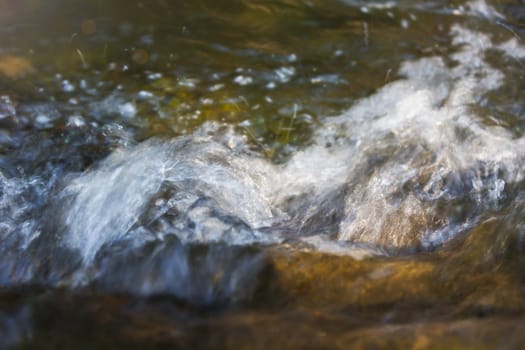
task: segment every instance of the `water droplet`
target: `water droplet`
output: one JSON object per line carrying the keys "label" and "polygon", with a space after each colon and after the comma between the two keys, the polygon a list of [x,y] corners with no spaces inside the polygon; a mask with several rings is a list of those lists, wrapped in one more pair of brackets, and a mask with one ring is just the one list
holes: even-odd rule
{"label": "water droplet", "polygon": [[40,114],[36,116],[35,121],[37,127],[49,127],[51,124],[52,119],[47,115],[41,114]]}
{"label": "water droplet", "polygon": [[224,84],[217,84],[213,85],[208,89],[212,92],[214,92],[220,90],[224,87]]}
{"label": "water droplet", "polygon": [[157,80],[162,78],[163,77],[162,73],[149,73],[147,76],[148,80]]}
{"label": "water droplet", "polygon": [[339,75],[335,74],[324,74],[311,78],[310,81],[313,84],[333,84],[346,83],[346,81],[345,80],[340,78]]}
{"label": "water droplet", "polygon": [[62,84],[62,90],[65,92],[71,92],[75,91],[75,86],[72,84],[67,80],[63,80],[61,84]]}
{"label": "water droplet", "polygon": [[70,127],[78,127],[76,128],[82,127],[86,125],[84,118],[80,115],[73,115],[68,118],[67,126]]}
{"label": "water droplet", "polygon": [[154,95],[154,94],[148,91],[142,90],[140,91],[139,91],[137,95],[139,99],[149,99],[153,97]]}
{"label": "water droplet", "polygon": [[189,88],[195,88],[199,82],[199,80],[198,79],[190,78],[186,78],[179,80],[178,85],[181,86]]}
{"label": "water droplet", "polygon": [[239,85],[243,86],[248,85],[253,83],[253,79],[252,77],[243,75],[238,75],[240,76],[235,77],[234,82]]}
{"label": "water droplet", "polygon": [[280,82],[284,83],[288,82],[295,73],[296,71],[294,67],[281,67],[275,70],[275,74]]}
{"label": "water droplet", "polygon": [[136,114],[137,112],[135,104],[130,102],[128,102],[123,104],[118,107],[119,112],[123,117],[128,118],[133,118]]}

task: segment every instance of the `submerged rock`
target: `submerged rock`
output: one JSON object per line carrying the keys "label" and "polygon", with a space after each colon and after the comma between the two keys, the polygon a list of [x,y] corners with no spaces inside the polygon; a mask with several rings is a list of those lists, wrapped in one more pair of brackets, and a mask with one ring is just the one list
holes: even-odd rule
{"label": "submerged rock", "polygon": [[10,55],[5,55],[0,57],[0,74],[10,79],[18,79],[22,78],[31,73],[36,72],[31,62],[27,59],[23,57]]}

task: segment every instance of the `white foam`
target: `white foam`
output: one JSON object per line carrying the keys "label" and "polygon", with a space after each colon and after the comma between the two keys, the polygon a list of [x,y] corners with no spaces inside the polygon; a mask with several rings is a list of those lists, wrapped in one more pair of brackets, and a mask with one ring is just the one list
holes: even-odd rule
{"label": "white foam", "polygon": [[525,47],[520,44],[516,38],[512,38],[497,46],[497,50],[498,49],[503,52],[508,56],[517,59],[525,59]]}
{"label": "white foam", "polygon": [[[2,218],[0,225],[0,239],[4,244],[0,248],[5,249],[11,249],[10,243],[17,243],[23,250],[35,239],[41,234],[37,227],[37,223],[35,219],[30,219],[32,210],[34,210],[35,204],[31,202],[31,199],[36,200],[30,196],[31,191],[37,190],[44,191],[43,189],[38,189],[40,179],[36,178],[26,180],[14,178],[6,178],[0,171],[0,215]],[[38,194],[44,196],[44,193]]]}
{"label": "white foam", "polygon": [[466,6],[468,10],[467,13],[469,14],[478,16],[493,20],[498,19],[502,19],[505,17],[500,13],[493,7],[491,5],[487,4],[486,0],[476,0],[468,2]]}
{"label": "white foam", "polygon": [[[162,184],[166,184],[177,189],[179,194],[173,207],[178,205],[180,210],[188,212],[189,219],[198,224],[195,230],[196,234],[179,237],[190,241],[212,242],[220,239],[224,226],[219,220],[212,217],[203,218],[198,208],[190,211],[190,206],[199,198],[211,198],[219,204],[221,210],[227,213],[231,213],[252,227],[266,226],[272,222],[273,216],[272,206],[262,187],[271,187],[266,183],[270,177],[264,173],[268,168],[267,164],[256,158],[236,157],[230,148],[215,142],[196,137],[192,139],[177,139],[171,142],[147,142],[134,148],[115,152],[101,163],[96,170],[89,171],[72,181],[63,192],[65,198],[72,197],[72,203],[65,216],[66,231],[65,242],[71,247],[80,251],[85,262],[92,261],[99,249],[106,243],[116,241],[126,236],[137,223],[153,196],[158,193]],[[240,242],[244,237],[238,237]]]}
{"label": "white foam", "polygon": [[149,198],[159,190],[165,175],[164,162],[166,158],[166,147],[162,145],[147,144],[126,152],[116,151],[103,162],[98,169],[88,172],[71,182],[64,190],[64,197],[72,196],[72,202],[65,215],[65,224],[68,231],[65,237],[66,242],[70,247],[80,250],[85,261],[91,261],[104,243],[122,238],[131,228],[139,217]]}
{"label": "white foam", "polygon": [[[402,188],[408,184],[416,184],[426,177],[425,172],[432,175],[424,187],[428,190],[439,183],[438,193],[433,192],[434,199],[447,195],[446,180],[448,176],[479,167],[479,164],[491,163],[496,170],[504,169],[510,174],[508,178],[494,178],[492,200],[500,198],[506,181],[520,181],[523,177],[521,166],[524,156],[522,139],[514,140],[510,132],[501,128],[484,126],[480,118],[471,112],[471,105],[477,104],[484,94],[500,87],[503,81],[503,74],[488,65],[483,59],[484,51],[493,47],[490,38],[455,25],[452,29],[453,44],[461,46],[460,50],[451,56],[458,64],[452,69],[447,68],[440,58],[421,59],[415,62],[406,62],[401,69],[407,79],[389,84],[372,96],[360,102],[334,123],[342,124],[355,135],[362,150],[352,162],[356,165],[368,159],[359,158],[364,154],[380,153],[384,149],[401,154],[375,169],[367,182],[360,183],[348,197],[346,210],[347,215],[340,227],[339,239],[377,243],[399,247],[416,244],[433,225],[442,226],[447,224],[447,218],[435,217],[435,210],[432,202],[423,200]],[[473,186],[467,196],[481,194],[481,186]]]}

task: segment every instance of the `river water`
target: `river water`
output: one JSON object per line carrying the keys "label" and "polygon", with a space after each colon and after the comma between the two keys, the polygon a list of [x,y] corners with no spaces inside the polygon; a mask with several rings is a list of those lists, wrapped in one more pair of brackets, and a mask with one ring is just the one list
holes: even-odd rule
{"label": "river water", "polygon": [[520,1],[355,1],[351,0],[203,1],[119,1],[107,2],[0,0],[0,345],[16,349],[129,349],[406,348],[523,348],[525,340],[520,329],[525,323],[525,219],[525,5]]}

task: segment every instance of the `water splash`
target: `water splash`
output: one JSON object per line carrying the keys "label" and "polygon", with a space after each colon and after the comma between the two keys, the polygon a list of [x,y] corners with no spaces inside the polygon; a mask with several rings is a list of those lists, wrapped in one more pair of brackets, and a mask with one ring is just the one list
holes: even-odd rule
{"label": "water splash", "polygon": [[74,249],[79,249],[82,253],[84,260],[91,261],[104,242],[117,240],[123,237],[135,223],[150,197],[160,189],[164,176],[164,147],[145,146],[129,152],[116,152],[111,155],[100,168],[72,181],[64,190],[64,202],[68,203],[68,197],[72,196],[71,204],[65,219],[65,224],[68,230],[66,241],[69,246]]}
{"label": "water splash", "polygon": [[[430,58],[405,63],[401,69],[406,79],[389,84],[372,96],[358,103],[344,115],[334,119],[320,138],[323,142],[353,144],[357,151],[348,154],[347,163],[352,163],[354,169],[366,168],[369,175],[361,180],[349,168],[351,182],[355,184],[346,200],[345,217],[340,227],[339,239],[375,243],[397,247],[415,245],[424,237],[431,237],[433,231],[448,225],[461,225],[450,214],[444,215],[436,213],[436,206],[468,198],[476,202],[476,208],[490,207],[502,199],[506,182],[522,181],[523,139],[515,140],[509,131],[499,127],[487,127],[471,110],[471,106],[478,103],[484,94],[500,87],[504,76],[483,61],[483,52],[493,46],[487,36],[456,26],[452,28],[453,43],[462,48],[450,57],[458,63],[450,70],[441,58]],[[471,220],[473,215],[462,215],[461,220]],[[442,237],[433,243],[443,243]],[[458,203],[458,211],[463,203]],[[339,153],[342,146],[337,146]]]}
{"label": "water splash", "polygon": [[258,242],[272,243],[283,239],[280,231],[271,227],[286,227],[298,237],[325,233],[344,241],[359,242],[398,248],[441,244],[469,226],[485,208],[495,207],[504,196],[507,184],[522,181],[523,139],[514,139],[510,132],[500,127],[484,125],[483,120],[473,112],[471,106],[480,102],[486,93],[498,89],[504,82],[503,74],[486,63],[482,57],[488,49],[500,49],[485,35],[455,25],[450,32],[458,50],[449,57],[455,63],[450,69],[442,57],[432,57],[404,63],[399,72],[406,78],[388,84],[371,96],[360,101],[341,116],[327,119],[309,147],[297,153],[284,165],[270,164],[247,150],[246,141],[230,132],[220,140],[209,136],[210,124],[193,136],[166,142],[148,142],[129,150],[117,152],[100,164],[98,169],[88,172],[72,182],[64,191],[75,197],[66,216],[67,235],[65,241],[71,248],[79,249],[88,264],[105,243],[118,240],[131,232],[137,235],[137,227],[163,227],[160,231],[173,233],[185,242],[244,244]]}
{"label": "water splash", "polygon": [[[116,288],[146,295],[167,293],[202,303],[237,298],[247,279],[253,282],[250,272],[264,270],[264,259],[258,250],[246,254],[246,246],[262,246],[287,242],[293,245],[361,259],[368,256],[418,249],[431,249],[452,239],[479,221],[487,210],[497,209],[505,199],[512,196],[510,188],[523,181],[524,139],[516,137],[506,128],[486,124],[486,117],[477,113],[487,94],[505,85],[505,74],[486,63],[484,56],[487,50],[517,57],[523,49],[517,41],[495,46],[489,36],[455,25],[450,33],[456,51],[446,57],[428,57],[403,63],[398,72],[403,78],[387,84],[372,95],[357,102],[340,116],[326,118],[308,146],[292,155],[285,164],[273,164],[251,150],[247,139],[230,128],[211,123],[205,124],[192,135],[171,140],[150,140],[134,146],[126,136],[111,155],[80,174],[70,174],[55,195],[51,184],[39,192],[54,204],[55,212],[47,220],[39,220],[27,199],[18,204],[12,199],[23,198],[28,184],[1,177],[0,210],[6,218],[2,223],[1,236],[16,238],[6,251],[22,251],[39,259],[5,258],[0,276],[5,283],[40,281],[77,286],[93,283],[102,289]],[[58,249],[72,259],[68,268],[55,256]]]}

